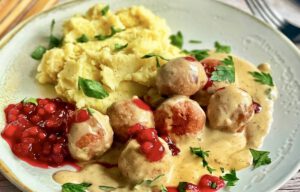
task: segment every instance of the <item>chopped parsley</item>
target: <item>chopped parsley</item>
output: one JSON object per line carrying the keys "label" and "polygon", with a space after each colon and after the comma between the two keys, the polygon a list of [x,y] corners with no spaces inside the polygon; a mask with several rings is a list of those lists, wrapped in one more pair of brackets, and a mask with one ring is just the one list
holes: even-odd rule
{"label": "chopped parsley", "polygon": [[160,188],[161,192],[168,192],[168,189],[163,185],[162,184]]}
{"label": "chopped parsley", "polygon": [[37,99],[35,98],[26,98],[21,102],[26,103],[31,103],[35,105],[38,105]]}
{"label": "chopped parsley", "polygon": [[220,44],[217,40],[214,45],[216,50],[214,50],[218,53],[230,53],[231,51],[231,47],[227,45],[224,45]]}
{"label": "chopped parsley", "polygon": [[177,188],[179,192],[186,192],[186,190],[187,182],[180,182]]}
{"label": "chopped parsley", "polygon": [[167,59],[160,55],[152,53],[148,54],[147,54],[140,58],[145,59],[155,57],[156,61],[156,65],[159,69],[160,65],[159,59],[166,60],[164,61],[169,61],[169,59]]}
{"label": "chopped parsley", "polygon": [[100,99],[102,99],[109,96],[109,94],[108,93],[98,81],[87,79],[80,77],[79,76],[78,82],[78,86],[79,90],[82,90],[85,95],[89,97]]}
{"label": "chopped parsley", "polygon": [[88,107],[87,110],[90,116],[91,115],[92,117],[93,113],[95,113],[95,110],[91,108]]}
{"label": "chopped parsley", "polygon": [[169,37],[171,41],[171,44],[179,48],[180,49],[182,48],[183,44],[183,36],[181,32],[182,31],[178,31],[177,34],[174,34]]}
{"label": "chopped parsley", "polygon": [[75,40],[80,43],[88,42],[89,40],[89,38],[84,34],[83,34],[78,38]]}
{"label": "chopped parsley", "polygon": [[214,81],[219,81],[217,82],[223,81],[231,83],[234,83],[235,81],[235,69],[233,60],[232,56],[229,56],[220,62],[222,63],[216,67],[216,70],[212,72],[211,80]]}
{"label": "chopped parsley", "polygon": [[225,181],[227,181],[226,185],[229,186],[235,186],[235,184],[239,179],[238,177],[237,179],[236,172],[235,170],[231,170],[230,173],[227,173],[223,176],[221,176],[221,180],[222,179]]}
{"label": "chopped parsley", "polygon": [[203,42],[199,40],[189,40],[189,43],[195,44],[199,44]]}
{"label": "chopped parsley", "polygon": [[106,5],[101,11],[102,16],[105,16],[109,10],[109,5]]}
{"label": "chopped parsley", "polygon": [[152,180],[148,179],[143,181],[143,183],[144,183],[149,186],[154,182],[158,180],[160,178],[164,176],[164,174],[160,174],[162,175],[159,175]]}
{"label": "chopped parsley", "polygon": [[32,52],[31,57],[36,60],[38,60],[42,59],[43,56],[47,49],[43,46],[37,46],[39,47],[35,47],[37,48]]}
{"label": "chopped parsley", "polygon": [[210,186],[212,189],[216,189],[218,187],[216,182],[211,182]]}
{"label": "chopped parsley", "polygon": [[55,23],[55,22],[54,18],[51,23],[50,31],[49,44],[49,49],[53,49],[52,48],[61,46],[62,42],[62,38],[60,38],[56,36],[53,35],[53,31]]}
{"label": "chopped parsley", "polygon": [[254,169],[264,165],[266,165],[271,163],[271,159],[268,155],[271,153],[267,151],[260,151],[252,149],[250,149],[250,151],[252,155],[253,159],[253,163]]}
{"label": "chopped parsley", "polygon": [[119,51],[127,47],[128,45],[128,43],[123,45],[122,45],[118,43],[117,42],[114,46],[115,48],[114,49],[115,51]]}
{"label": "chopped parsley", "polygon": [[198,61],[200,61],[204,59],[209,56],[209,50],[190,50],[192,51],[183,50],[183,54],[184,53],[194,56]]}
{"label": "chopped parsley", "polygon": [[206,161],[206,157],[209,157],[209,151],[205,151],[200,148],[196,147],[190,147],[190,149],[191,153],[196,155],[201,158],[202,158],[202,163],[203,167],[206,167],[209,172],[212,173],[214,171],[216,170],[212,168],[208,165],[207,159]]}
{"label": "chopped parsley", "polygon": [[262,73],[255,71],[253,72],[249,72],[249,74],[251,74],[254,78],[255,81],[262,84],[268,85],[272,87],[274,86],[273,80],[271,75],[268,73],[260,72]]}
{"label": "chopped parsley", "polygon": [[220,167],[221,172],[224,173],[224,171],[225,171],[223,167]]}
{"label": "chopped parsley", "polygon": [[73,183],[66,183],[62,185],[62,192],[86,192],[86,190],[93,184],[87,183],[75,184]]}
{"label": "chopped parsley", "polygon": [[107,186],[101,185],[103,186],[99,186],[99,189],[103,191],[108,192],[113,191],[117,189],[116,187]]}
{"label": "chopped parsley", "polygon": [[106,40],[107,39],[113,36],[117,33],[124,31],[126,30],[124,29],[117,29],[112,26],[111,27],[111,33],[108,35],[103,35],[99,34],[101,35],[96,35],[95,38],[100,41]]}

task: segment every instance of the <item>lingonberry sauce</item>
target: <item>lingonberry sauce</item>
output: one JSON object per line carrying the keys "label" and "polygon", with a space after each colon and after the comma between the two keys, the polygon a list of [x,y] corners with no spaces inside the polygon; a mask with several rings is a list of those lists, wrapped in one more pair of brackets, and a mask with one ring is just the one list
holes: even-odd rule
{"label": "lingonberry sauce", "polygon": [[257,113],[261,112],[262,108],[262,106],[258,103],[253,101],[253,105],[252,103],[254,110],[254,112]]}
{"label": "lingonberry sauce", "polygon": [[21,102],[16,104],[9,104],[4,111],[6,116],[6,126],[1,134],[2,136],[10,146],[13,153],[22,160],[34,166],[44,168],[61,166],[67,164],[72,165],[78,169],[78,168],[71,157],[68,150],[67,143],[67,133],[73,121],[73,115],[75,110],[75,106],[65,102],[58,98],[56,99],[37,99],[37,104]]}
{"label": "lingonberry sauce", "polygon": [[208,80],[206,84],[203,88],[203,90],[206,90],[213,85],[213,81],[211,79],[212,74],[216,69],[217,67],[220,63],[220,61],[215,59],[206,59],[202,61],[201,62],[205,70],[205,72],[208,78]]}
{"label": "lingonberry sauce", "polygon": [[176,146],[176,143],[172,140],[170,136],[166,135],[165,136],[161,136],[161,138],[165,140],[168,145],[170,150],[171,150],[172,154],[172,156],[175,156],[179,154],[180,153],[180,149]]}
{"label": "lingonberry sauce", "polygon": [[151,108],[145,103],[140,99],[136,98],[135,98],[132,100],[135,105],[140,108],[147,111],[151,111]]}
{"label": "lingonberry sauce", "polygon": [[160,142],[158,138],[157,131],[153,128],[146,128],[139,124],[137,124],[128,129],[128,133],[131,137],[136,139],[140,145],[140,149],[141,151],[145,156],[148,161],[153,162],[161,160],[165,154],[165,149],[161,142]]}

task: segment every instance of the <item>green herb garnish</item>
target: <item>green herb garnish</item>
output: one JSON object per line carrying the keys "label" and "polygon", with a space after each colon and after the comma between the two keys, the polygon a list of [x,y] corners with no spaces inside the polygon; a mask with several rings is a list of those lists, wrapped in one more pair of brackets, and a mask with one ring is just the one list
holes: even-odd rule
{"label": "green herb garnish", "polygon": [[160,188],[161,192],[168,192],[168,189],[163,185],[162,184]]}
{"label": "green herb garnish", "polygon": [[123,45],[117,43],[113,46],[115,46],[115,50],[114,48],[115,51],[119,51],[127,47],[128,45],[128,43]]}
{"label": "green herb garnish", "polygon": [[217,82],[223,81],[231,83],[234,83],[235,81],[235,69],[233,60],[232,56],[229,56],[220,62],[222,63],[216,67],[216,70],[212,72],[211,80],[214,81],[219,81]]}
{"label": "green herb garnish", "polygon": [[184,53],[194,56],[198,61],[200,61],[204,59],[209,56],[209,50],[190,50],[192,51],[183,50],[183,54]]}
{"label": "green herb garnish", "polygon": [[102,99],[109,96],[108,92],[104,89],[102,85],[97,81],[92,80],[79,77],[78,82],[79,91],[80,90],[82,90],[86,96],[99,99]]}
{"label": "green herb garnish", "polygon": [[174,34],[169,37],[171,41],[171,44],[179,48],[180,49],[182,48],[183,44],[183,36],[181,32],[182,31],[178,31],[177,34]]}
{"label": "green herb garnish", "polygon": [[101,35],[96,35],[95,38],[100,41],[106,40],[107,39],[115,35],[115,34],[126,30],[124,29],[115,29],[112,25],[111,27],[111,33],[108,35],[103,35],[99,34]]}
{"label": "green herb garnish", "polygon": [[99,189],[103,191],[108,192],[113,191],[117,189],[116,187],[106,186],[99,186]]}
{"label": "green herb garnish", "polygon": [[49,44],[49,49],[53,49],[52,48],[61,46],[62,42],[62,38],[57,37],[53,35],[53,31],[55,23],[55,22],[54,18],[51,23],[50,31]]}
{"label": "green herb garnish", "polygon": [[216,189],[218,187],[216,182],[211,182],[210,186],[212,189]]}
{"label": "green herb garnish", "polygon": [[189,43],[195,44],[199,44],[203,42],[199,40],[189,40]]}
{"label": "green herb garnish", "polygon": [[160,65],[159,59],[166,60],[164,61],[169,61],[169,59],[164,58],[164,57],[157,54],[152,53],[148,54],[147,54],[140,58],[144,59],[151,58],[151,57],[155,57],[156,61],[156,65],[159,69]]}
{"label": "green herb garnish", "polygon": [[209,157],[209,151],[205,151],[200,148],[196,147],[190,147],[190,149],[191,153],[196,155],[201,158],[202,158],[202,166],[207,168],[207,169],[211,174],[214,171],[216,170],[212,168],[208,165],[207,159],[206,161],[206,157]]}
{"label": "green herb garnish", "polygon": [[179,192],[186,192],[186,190],[187,182],[180,182],[177,188]]}
{"label": "green herb garnish", "polygon": [[230,53],[231,51],[231,47],[227,45],[224,45],[220,44],[217,40],[214,45],[216,50],[216,52],[221,53]]}
{"label": "green herb garnish", "polygon": [[253,163],[254,169],[264,165],[270,164],[271,162],[271,160],[269,156],[267,156],[271,153],[267,151],[260,151],[252,149],[250,149],[250,151],[252,155],[253,159]]}
{"label": "green herb garnish", "polygon": [[93,113],[95,113],[95,110],[91,108],[88,107],[87,110],[90,116],[91,115],[92,117]]}
{"label": "green herb garnish", "polygon": [[105,16],[109,10],[109,5],[106,5],[101,11],[102,16]]}
{"label": "green herb garnish", "polygon": [[78,39],[77,37],[76,41],[82,43],[90,41],[89,40],[89,38],[84,34],[82,34]]}
{"label": "green herb garnish", "polygon": [[31,103],[35,105],[38,105],[37,99],[35,98],[26,98],[21,102],[26,103]]}
{"label": "green herb garnish", "polygon": [[93,184],[87,183],[76,184],[70,183],[66,183],[62,185],[62,192],[86,192],[87,188],[91,186]]}
{"label": "green herb garnish", "polygon": [[229,186],[234,186],[235,184],[239,179],[238,177],[237,179],[236,172],[235,170],[231,170],[230,173],[228,173],[223,176],[220,177],[225,181],[227,181],[226,185]]}
{"label": "green herb garnish", "polygon": [[224,171],[225,171],[223,167],[220,167],[221,172],[224,173]]}
{"label": "green herb garnish", "polygon": [[162,175],[159,175],[152,180],[148,179],[143,181],[143,183],[144,183],[149,186],[154,182],[158,180],[160,178],[164,176],[164,174],[160,174]]}
{"label": "green herb garnish", "polygon": [[42,46],[38,46],[32,53],[31,56],[33,59],[38,60],[42,59],[43,56],[47,49],[46,48]]}
{"label": "green herb garnish", "polygon": [[272,76],[268,73],[260,72],[262,73],[258,72],[254,71],[256,72],[249,72],[249,74],[251,74],[254,78],[255,81],[260,83],[263,84],[271,86],[274,86],[273,79],[272,81]]}

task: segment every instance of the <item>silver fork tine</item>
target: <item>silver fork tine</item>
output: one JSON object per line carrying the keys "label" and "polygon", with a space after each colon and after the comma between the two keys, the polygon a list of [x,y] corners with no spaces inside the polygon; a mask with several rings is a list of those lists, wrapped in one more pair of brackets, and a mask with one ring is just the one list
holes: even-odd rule
{"label": "silver fork tine", "polygon": [[284,20],[279,14],[272,10],[265,0],[256,0],[257,4],[258,4],[262,7],[263,11],[264,9],[267,15],[268,13],[269,18],[275,23],[278,23],[275,25],[280,26],[284,25],[285,21]]}
{"label": "silver fork tine", "polygon": [[258,6],[256,2],[254,1],[256,0],[246,0],[246,2],[251,10],[252,13],[260,18],[270,24],[274,27],[278,27],[277,26],[274,22],[273,24],[273,21],[269,19],[261,8],[262,7]]}

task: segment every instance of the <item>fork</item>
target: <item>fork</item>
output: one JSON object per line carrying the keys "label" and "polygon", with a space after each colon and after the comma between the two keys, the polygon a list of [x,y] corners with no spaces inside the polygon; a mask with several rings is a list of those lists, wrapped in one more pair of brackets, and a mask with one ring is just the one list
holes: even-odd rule
{"label": "fork", "polygon": [[276,12],[272,10],[265,0],[246,0],[246,2],[251,11],[255,16],[260,18],[271,25],[272,26],[278,29],[284,34],[292,41],[295,43],[300,43],[300,28],[294,25],[289,22]]}

